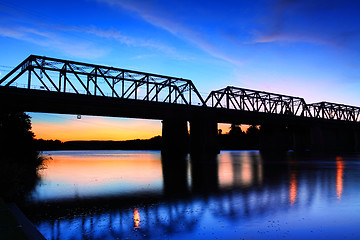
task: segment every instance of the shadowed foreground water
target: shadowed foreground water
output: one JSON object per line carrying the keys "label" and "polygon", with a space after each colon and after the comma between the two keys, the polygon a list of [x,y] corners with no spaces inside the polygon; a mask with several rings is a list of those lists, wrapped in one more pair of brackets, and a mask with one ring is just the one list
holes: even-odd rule
{"label": "shadowed foreground water", "polygon": [[263,156],[257,151],[226,151],[216,156],[201,159],[177,156],[162,156],[158,151],[57,151],[59,152],[45,152],[53,157],[47,163],[47,169],[41,170],[41,180],[23,207],[24,211],[47,239],[237,239],[360,239],[360,155],[335,155],[299,156],[289,153],[282,155]]}

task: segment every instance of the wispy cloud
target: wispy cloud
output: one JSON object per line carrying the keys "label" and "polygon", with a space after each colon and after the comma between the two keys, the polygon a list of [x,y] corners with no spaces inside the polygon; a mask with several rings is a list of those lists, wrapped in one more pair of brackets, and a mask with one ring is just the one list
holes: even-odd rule
{"label": "wispy cloud", "polygon": [[215,45],[208,41],[209,36],[194,29],[190,25],[182,24],[179,20],[179,16],[171,13],[168,9],[164,9],[159,5],[152,1],[133,1],[127,0],[123,1],[113,0],[98,0],[99,2],[103,2],[108,4],[111,6],[120,7],[134,12],[146,21],[151,24],[158,27],[163,29],[176,36],[183,39],[187,40],[212,56],[226,61],[238,66],[242,66],[242,61],[235,57],[224,52],[219,48]]}
{"label": "wispy cloud", "polygon": [[255,36],[253,43],[261,43],[282,42],[304,42],[313,43],[321,45],[336,45],[331,42],[323,38],[309,35],[291,32],[283,32],[263,33],[259,33],[259,32],[254,34]]}
{"label": "wispy cloud", "polygon": [[107,29],[103,29],[95,26],[79,27],[68,27],[62,26],[64,27],[59,28],[64,31],[79,32],[88,34],[103,38],[112,39],[118,41],[120,44],[124,44],[129,46],[138,47],[145,47],[151,49],[155,49],[173,56],[178,56],[177,51],[173,48],[167,45],[147,39],[136,38],[123,34],[118,30],[113,28]]}
{"label": "wispy cloud", "polygon": [[[146,39],[141,39],[127,36],[115,29],[106,29],[106,30],[93,26],[52,26],[46,25],[46,30],[40,30],[44,27],[35,26],[31,27],[17,26],[5,27],[0,25],[0,36],[8,37],[32,43],[44,47],[58,50],[67,55],[90,59],[104,56],[111,49],[99,46],[90,40],[88,41],[67,36],[76,33],[86,34],[97,37],[115,40],[121,44],[134,47],[143,47],[160,51],[177,58],[181,58],[180,54],[172,47]],[[92,37],[88,37],[88,39],[92,39]]]}
{"label": "wispy cloud", "polygon": [[326,0],[320,0],[316,1],[310,0],[279,0],[269,5],[269,12],[261,20],[263,28],[255,33],[255,38],[254,42],[260,43],[269,42],[285,41],[292,42],[306,42],[324,45],[329,45],[337,47],[344,47],[352,45],[360,39],[360,31],[357,24],[352,23],[360,21],[360,1],[352,0],[345,1],[335,0],[330,1]]}
{"label": "wispy cloud", "polygon": [[[33,43],[40,46],[49,47],[53,50],[55,49],[62,52],[67,55],[79,57],[91,58],[104,56],[109,51],[117,51],[119,45],[106,45],[105,39],[117,41],[120,44],[135,47],[146,48],[159,51],[173,57],[179,58],[181,56],[176,49],[161,42],[146,38],[140,38],[134,37],[124,34],[116,28],[104,28],[104,25],[94,22],[90,25],[76,25],[70,23],[65,19],[60,17],[55,19],[50,15],[37,12],[30,12],[25,9],[20,7],[20,4],[5,4],[0,10],[0,16],[6,16],[3,19],[0,17],[0,36],[4,36]],[[102,44],[99,44],[95,37],[102,38]],[[54,23],[60,19],[61,23]]]}
{"label": "wispy cloud", "polygon": [[72,39],[61,36],[53,32],[34,28],[30,27],[18,26],[9,26],[11,27],[0,26],[0,36],[12,38],[28,42],[50,49],[55,49],[67,55],[72,56],[91,59],[92,58],[96,58],[102,56],[106,54],[106,50],[95,45],[90,42],[77,40]]}

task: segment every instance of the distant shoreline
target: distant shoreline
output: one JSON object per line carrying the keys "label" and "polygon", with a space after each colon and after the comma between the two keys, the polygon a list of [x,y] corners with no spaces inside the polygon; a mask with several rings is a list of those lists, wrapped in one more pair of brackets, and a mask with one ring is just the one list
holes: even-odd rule
{"label": "distant shoreline", "polygon": [[120,141],[105,140],[105,141],[101,140],[79,141],[70,141],[62,142],[58,140],[51,140],[35,139],[35,147],[37,151],[45,151],[68,150],[161,150],[161,137],[157,136],[150,139],[140,139]]}
{"label": "distant shoreline", "polygon": [[[162,140],[161,136],[156,136],[149,139],[139,139],[119,141],[106,140],[70,141],[62,142],[59,140],[51,140],[35,139],[35,149],[38,151],[46,151],[69,150],[161,150],[162,146]],[[259,150],[259,146],[258,139],[254,138],[243,138],[247,135],[233,137],[226,134],[219,136],[220,150]]]}
{"label": "distant shoreline", "polygon": [[[140,139],[120,141],[88,140],[90,141],[70,141],[62,142],[59,140],[51,140],[35,139],[34,142],[36,151],[65,150],[162,150],[162,136],[156,136],[149,139]],[[242,131],[239,125],[232,124],[229,133],[222,134],[221,128],[218,132],[218,138],[220,150],[259,150],[260,134],[260,129],[256,126],[250,126],[245,133]]]}

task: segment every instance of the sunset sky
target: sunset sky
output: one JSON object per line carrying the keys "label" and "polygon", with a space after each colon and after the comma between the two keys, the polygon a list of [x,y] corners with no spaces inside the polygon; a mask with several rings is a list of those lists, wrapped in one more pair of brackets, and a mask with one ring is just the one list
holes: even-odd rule
{"label": "sunset sky", "polygon": [[[205,96],[212,90],[223,88],[229,85],[302,97],[309,103],[323,101],[327,101],[360,106],[360,0],[308,0],[198,1],[132,0],[26,1],[0,0],[0,78],[28,56],[33,54],[105,65],[190,79],[194,82],[201,94]],[[79,120],[73,115],[55,115],[31,113],[34,131],[38,138],[67,140],[106,139],[112,140],[146,138],[161,134],[161,123],[157,121],[107,118],[84,116]]]}

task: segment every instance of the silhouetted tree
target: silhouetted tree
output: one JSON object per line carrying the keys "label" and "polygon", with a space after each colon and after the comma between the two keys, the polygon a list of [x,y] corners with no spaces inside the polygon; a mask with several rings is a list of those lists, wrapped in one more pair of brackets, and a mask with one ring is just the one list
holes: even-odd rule
{"label": "silhouetted tree", "polygon": [[[34,134],[31,130],[31,122],[30,117],[26,114],[22,112],[13,112],[9,113],[0,113],[0,148],[1,156],[6,156],[13,153],[16,149],[17,154],[23,154],[23,153],[27,154],[33,147]],[[21,148],[21,151],[18,149]]]}
{"label": "silhouetted tree", "polygon": [[238,136],[243,134],[243,132],[240,127],[240,125],[232,124],[231,125],[229,133],[230,136]]}
{"label": "silhouetted tree", "polygon": [[26,192],[30,191],[34,186],[38,179],[37,172],[38,167],[41,166],[43,159],[34,148],[34,134],[31,130],[31,121],[29,116],[22,112],[0,112],[0,196],[1,196],[7,199],[15,199],[24,197]]}
{"label": "silhouetted tree", "polygon": [[260,130],[256,125],[252,125],[247,129],[246,134],[249,136],[259,136],[260,132]]}

